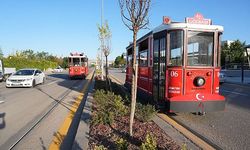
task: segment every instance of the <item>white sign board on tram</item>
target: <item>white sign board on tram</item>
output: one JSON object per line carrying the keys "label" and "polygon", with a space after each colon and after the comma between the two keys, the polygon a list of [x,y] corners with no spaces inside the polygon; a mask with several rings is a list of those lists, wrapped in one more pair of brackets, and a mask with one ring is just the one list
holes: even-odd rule
{"label": "white sign board on tram", "polygon": [[202,14],[198,13],[197,13],[193,16],[195,17],[187,17],[186,19],[186,23],[193,24],[198,24],[207,25],[211,25],[212,22],[211,19],[205,19]]}

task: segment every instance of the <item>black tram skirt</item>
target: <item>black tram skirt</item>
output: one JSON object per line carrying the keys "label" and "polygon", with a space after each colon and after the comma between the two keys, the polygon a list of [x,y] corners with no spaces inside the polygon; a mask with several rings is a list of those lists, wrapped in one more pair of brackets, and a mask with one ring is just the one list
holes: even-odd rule
{"label": "black tram skirt", "polygon": [[220,111],[224,111],[225,109],[225,100],[214,100],[212,101],[202,101],[204,102],[198,101],[167,101],[167,108],[169,111],[170,112],[209,112]]}

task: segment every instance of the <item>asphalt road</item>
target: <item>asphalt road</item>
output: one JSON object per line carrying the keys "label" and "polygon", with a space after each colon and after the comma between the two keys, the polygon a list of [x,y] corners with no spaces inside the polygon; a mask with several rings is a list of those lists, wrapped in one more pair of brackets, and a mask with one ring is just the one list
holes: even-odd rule
{"label": "asphalt road", "polygon": [[17,144],[13,149],[47,149],[51,143],[53,136],[61,125],[69,111],[69,109],[73,105],[74,101],[79,94],[87,80],[68,80],[68,76],[66,72],[62,72],[64,73],[52,74],[47,75],[45,84],[41,85],[38,85],[34,88],[6,88],[4,82],[0,83],[0,99],[3,103],[0,104],[0,149],[3,150],[8,149],[28,130],[55,104],[60,100],[62,100],[57,107],[34,128],[28,135],[24,137],[22,141]]}
{"label": "asphalt road", "polygon": [[[173,117],[177,120],[208,139],[219,146],[223,149],[231,149],[238,150],[249,149],[250,145],[250,113],[250,86],[235,84],[224,83],[224,84],[220,86],[220,93],[226,97],[226,110],[221,112],[208,113],[204,116],[197,115],[190,113],[176,113]],[[110,70],[109,72],[124,83],[125,79],[125,73],[122,73],[121,70]]]}

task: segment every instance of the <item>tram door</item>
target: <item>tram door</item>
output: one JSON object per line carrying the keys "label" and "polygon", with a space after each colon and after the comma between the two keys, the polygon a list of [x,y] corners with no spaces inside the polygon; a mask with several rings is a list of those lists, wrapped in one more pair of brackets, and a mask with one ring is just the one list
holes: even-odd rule
{"label": "tram door", "polygon": [[154,45],[153,50],[153,98],[155,103],[161,102],[164,101],[165,95],[165,83],[166,57],[166,38],[162,38],[160,39],[155,39],[153,45]]}

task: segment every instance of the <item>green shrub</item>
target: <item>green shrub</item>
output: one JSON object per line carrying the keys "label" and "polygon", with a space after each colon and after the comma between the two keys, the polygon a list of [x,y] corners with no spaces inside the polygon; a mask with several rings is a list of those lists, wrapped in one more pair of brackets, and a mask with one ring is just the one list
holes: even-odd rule
{"label": "green shrub", "polygon": [[157,112],[154,107],[154,106],[147,104],[149,105],[142,105],[141,103],[137,103],[136,105],[136,109],[135,116],[136,118],[143,122],[146,122],[152,119]]}
{"label": "green shrub", "polygon": [[92,122],[94,124],[112,124],[115,117],[124,116],[126,113],[127,115],[127,109],[125,105],[124,105],[121,97],[111,92],[107,92],[107,93],[103,90],[97,90],[94,95],[94,98],[96,102],[96,110],[97,108],[96,114],[93,115]]}
{"label": "green shrub", "polygon": [[114,120],[114,116],[112,112],[108,112],[106,111],[104,112],[100,112],[96,113],[92,116],[91,123],[91,124],[95,125],[100,124],[112,124]]}
{"label": "green shrub", "polygon": [[4,66],[7,67],[11,67],[16,68],[16,70],[24,68],[37,68],[42,70],[50,68],[54,68],[58,66],[58,63],[56,62],[49,61],[45,60],[31,59],[15,57],[14,56],[10,58],[4,58],[3,60],[4,62]]}
{"label": "green shrub", "polygon": [[112,85],[112,93],[113,91],[116,95],[120,95],[123,99],[125,103],[125,104],[129,104],[130,102],[130,95],[125,89],[121,87],[122,86],[117,84],[117,83],[112,82],[111,87]]}
{"label": "green shrub", "polygon": [[181,149],[182,150],[188,150],[187,145],[186,143],[183,143]]}
{"label": "green shrub", "polygon": [[127,150],[128,148],[128,142],[122,138],[118,139],[116,142],[117,150]]}
{"label": "green shrub", "polygon": [[95,145],[94,150],[107,150],[107,148],[106,148],[102,145],[98,146],[96,146]]}
{"label": "green shrub", "polygon": [[140,147],[141,150],[156,150],[157,149],[157,145],[155,137],[151,134],[147,134],[146,137],[144,144],[143,142],[142,145]]}

